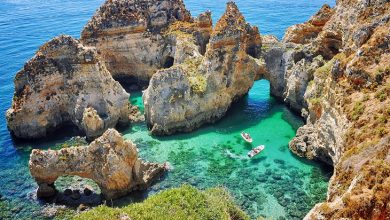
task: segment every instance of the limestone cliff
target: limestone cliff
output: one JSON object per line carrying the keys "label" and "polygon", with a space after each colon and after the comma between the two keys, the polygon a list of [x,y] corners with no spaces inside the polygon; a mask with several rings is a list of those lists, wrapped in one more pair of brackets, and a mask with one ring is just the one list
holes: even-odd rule
{"label": "limestone cliff", "polygon": [[146,120],[153,134],[170,134],[179,131],[190,131],[208,122],[212,122],[222,117],[230,106],[233,101],[246,94],[251,87],[260,69],[258,57],[260,53],[261,40],[257,27],[251,27],[245,20],[234,3],[229,2],[225,12],[214,28],[204,56],[185,60],[182,64],[176,65],[168,69],[160,70],[152,77],[148,89],[144,92],[143,99],[145,107],[145,114]]}
{"label": "limestone cliff", "polygon": [[304,219],[386,219],[390,214],[390,117],[390,50],[389,46],[390,38],[390,3],[386,1],[379,1],[338,0],[333,13],[316,37],[308,41],[297,43],[304,43],[301,47],[306,48],[310,57],[320,56],[324,58],[324,65],[314,70],[313,79],[308,84],[304,97],[308,104],[307,124],[298,130],[297,135],[290,143],[290,148],[299,155],[318,160],[334,165],[334,174],[330,182],[327,199],[324,203],[317,204]]}
{"label": "limestone cliff", "polygon": [[30,156],[29,166],[31,174],[37,182],[39,186],[37,193],[39,197],[47,197],[55,195],[54,183],[58,177],[65,175],[75,175],[95,181],[101,189],[103,196],[107,199],[114,199],[122,196],[134,190],[142,190],[147,188],[152,182],[160,177],[166,169],[166,166],[154,163],[145,162],[139,159],[138,156],[136,145],[129,141],[124,140],[120,134],[114,129],[108,129],[103,135],[95,140],[88,146],[69,147],[58,150],[42,150],[34,149]]}
{"label": "limestone cliff", "polygon": [[310,18],[310,20],[302,24],[297,24],[292,26],[287,29],[283,40],[285,42],[290,42],[299,44],[303,44],[308,43],[312,40],[315,39],[322,30],[324,26],[334,13],[334,10],[328,5],[323,5],[323,7],[314,15]]}
{"label": "limestone cliff", "polygon": [[127,123],[129,111],[129,94],[125,92],[118,82],[114,81],[104,64],[99,61],[97,51],[93,48],[84,46],[77,40],[69,36],[59,36],[41,46],[34,57],[26,63],[23,69],[17,73],[14,81],[15,85],[15,92],[12,107],[8,110],[6,115],[8,128],[18,138],[36,138],[43,137],[58,128],[66,124],[73,124],[91,138],[101,135],[107,128],[115,126],[119,123]]}
{"label": "limestone cliff", "polygon": [[[171,67],[174,64],[179,63],[188,56],[192,57],[204,53],[205,46],[208,41],[211,29],[211,18],[209,13],[203,14],[194,20],[186,9],[182,0],[114,0],[105,2],[83,29],[81,36],[81,41],[87,45],[96,47],[104,62],[114,78],[125,84],[130,84],[134,83],[138,85],[147,84],[151,77],[158,69]],[[177,33],[181,33],[178,37]]]}

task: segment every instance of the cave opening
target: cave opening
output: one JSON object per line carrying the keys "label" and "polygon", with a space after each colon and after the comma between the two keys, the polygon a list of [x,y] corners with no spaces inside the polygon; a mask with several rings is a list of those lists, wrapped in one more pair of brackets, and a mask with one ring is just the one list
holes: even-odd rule
{"label": "cave opening", "polygon": [[167,56],[164,61],[163,66],[163,68],[169,68],[173,66],[174,62],[174,58],[170,56]]}
{"label": "cave opening", "polygon": [[258,50],[256,46],[257,45],[252,45],[254,46],[251,46],[246,49],[246,53],[252,57],[254,58],[258,58],[259,51]]}

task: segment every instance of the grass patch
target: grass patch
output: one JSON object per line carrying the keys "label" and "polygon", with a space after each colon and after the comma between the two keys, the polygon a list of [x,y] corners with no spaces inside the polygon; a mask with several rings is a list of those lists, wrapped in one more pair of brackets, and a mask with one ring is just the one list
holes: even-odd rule
{"label": "grass patch", "polygon": [[315,97],[317,98],[312,98],[308,100],[310,104],[311,103],[313,105],[319,104],[321,102],[321,98],[319,97]]}
{"label": "grass patch", "polygon": [[375,97],[381,101],[381,102],[385,101],[390,94],[390,86],[388,83],[384,88],[380,89],[377,93],[376,91]]}
{"label": "grass patch", "polygon": [[325,79],[331,72],[331,70],[336,60],[339,60],[343,66],[344,63],[346,63],[346,57],[344,53],[340,53],[336,55],[331,59],[331,60],[327,62],[322,66],[315,70],[314,75],[322,79]]}
{"label": "grass patch", "polygon": [[356,102],[353,108],[351,118],[354,120],[356,120],[364,113],[365,107],[363,103],[359,101],[360,102]]}
{"label": "grass patch", "polygon": [[103,205],[81,214],[74,217],[74,219],[79,220],[95,219],[99,220],[112,219],[119,219],[122,217],[126,216],[133,220],[154,219],[207,219],[233,219],[237,220],[244,219],[249,219],[249,217],[233,203],[231,196],[222,188],[212,188],[207,190],[201,191],[189,185],[183,185],[182,187],[167,190],[151,196],[143,202],[129,205],[121,208],[111,208]]}
{"label": "grass patch", "polygon": [[322,66],[317,69],[316,70],[314,74],[316,76],[322,79],[326,78],[330,73],[331,71],[331,69],[333,65],[333,61],[332,60],[326,63]]}

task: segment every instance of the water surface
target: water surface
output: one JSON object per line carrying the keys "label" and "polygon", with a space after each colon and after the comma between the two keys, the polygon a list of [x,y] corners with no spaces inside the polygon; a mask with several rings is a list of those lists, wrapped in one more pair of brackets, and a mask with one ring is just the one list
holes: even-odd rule
{"label": "water surface", "polygon": [[[321,170],[318,165],[297,158],[288,151],[287,144],[295,134],[296,129],[302,122],[283,105],[269,96],[269,83],[265,81],[258,81],[249,95],[234,105],[225,118],[216,124],[206,126],[192,133],[160,138],[154,138],[149,135],[144,124],[138,124],[123,132],[127,138],[134,140],[140,148],[140,155],[147,160],[156,161],[169,161],[174,168],[164,179],[153,187],[151,193],[187,182],[200,188],[222,185],[230,190],[241,207],[254,217],[259,215],[277,218],[282,215],[288,219],[301,218],[314,203],[324,199],[328,178],[327,171]],[[60,144],[72,137],[71,132],[59,132],[62,136],[57,135],[41,141],[19,142],[12,139],[6,127],[5,112],[11,104],[13,92],[13,79],[16,73],[44,42],[60,34],[67,34],[78,37],[82,28],[103,1],[99,0],[82,1],[78,0],[0,0],[0,142],[0,218],[29,219],[43,218],[40,211],[42,207],[51,205],[35,199],[36,185],[29,174],[28,165],[28,158],[32,148],[59,148]],[[333,1],[325,0],[269,1],[241,1],[236,1],[241,11],[249,22],[260,27],[261,34],[274,34],[281,40],[286,27],[296,23],[304,22],[325,3],[334,4]],[[225,8],[224,1],[184,0],[188,8],[194,16],[206,10],[211,10],[214,22],[220,17]],[[243,143],[238,134],[243,130],[250,132],[254,138],[256,144],[266,144],[266,151],[249,161],[245,156],[252,146]],[[73,181],[63,177],[57,184],[60,188]],[[132,95],[132,101],[141,104],[140,95],[136,93]]]}
{"label": "water surface", "polygon": [[[269,82],[264,79],[255,83],[248,95],[233,105],[224,118],[215,124],[205,126],[193,132],[166,137],[154,137],[150,136],[144,123],[135,125],[123,132],[126,138],[134,141],[139,148],[141,157],[151,161],[163,162],[168,161],[174,169],[163,180],[152,187],[152,193],[159,190],[177,186],[185,182],[202,189],[215,186],[222,186],[227,188],[233,195],[239,205],[253,217],[261,216],[265,217],[293,219],[301,219],[315,203],[325,199],[328,178],[330,174],[328,169],[323,169],[318,165],[295,156],[288,150],[288,143],[295,135],[296,129],[302,125],[302,120],[284,106],[269,95]],[[247,156],[248,151],[261,144],[266,145],[265,150],[250,160]],[[250,133],[254,141],[250,144],[245,142],[240,135],[241,130]],[[142,103],[140,94],[136,93],[131,100],[134,105]]]}

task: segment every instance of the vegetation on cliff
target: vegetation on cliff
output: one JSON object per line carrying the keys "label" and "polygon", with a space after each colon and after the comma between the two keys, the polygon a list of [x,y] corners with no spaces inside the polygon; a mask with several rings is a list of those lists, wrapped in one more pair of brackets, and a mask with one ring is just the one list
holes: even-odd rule
{"label": "vegetation on cliff", "polygon": [[[353,0],[339,0],[327,20],[318,36],[304,43],[304,47],[314,55],[321,55],[327,62],[315,71],[313,80],[309,85],[304,96],[308,102],[308,122],[303,129],[298,130],[302,137],[291,148],[301,155],[308,157],[316,154],[316,158],[327,162],[331,160],[335,168],[334,175],[331,179],[326,202],[315,206],[307,216],[307,219],[384,219],[390,215],[389,203],[390,199],[390,120],[390,97],[390,60],[389,33],[390,23],[389,14],[390,6],[388,1],[372,1],[364,2]],[[291,28],[287,33],[287,39],[307,34],[302,28]]]}
{"label": "vegetation on cliff", "polygon": [[191,59],[187,59],[181,66],[185,71],[188,77],[191,88],[192,91],[198,94],[202,94],[206,91],[207,85],[207,80],[205,76],[199,71],[199,65],[200,67],[202,61],[202,57],[198,57],[198,58]]}
{"label": "vegetation on cliff", "polygon": [[222,188],[213,188],[202,191],[196,189],[189,185],[183,185],[181,187],[167,190],[151,196],[143,202],[129,205],[121,208],[113,208],[103,205],[86,212],[79,215],[75,216],[74,220],[107,219],[131,219],[135,220],[142,219],[233,219],[237,220],[244,219],[249,219],[249,217],[233,203],[231,196]]}

